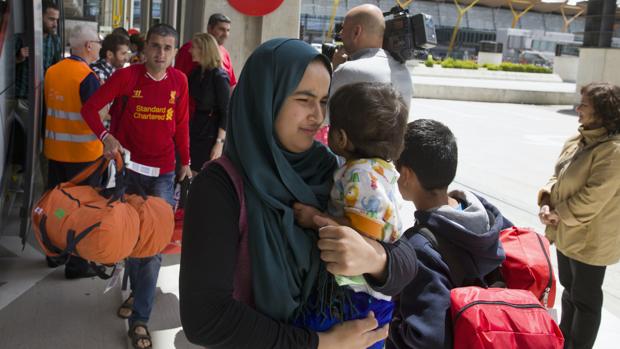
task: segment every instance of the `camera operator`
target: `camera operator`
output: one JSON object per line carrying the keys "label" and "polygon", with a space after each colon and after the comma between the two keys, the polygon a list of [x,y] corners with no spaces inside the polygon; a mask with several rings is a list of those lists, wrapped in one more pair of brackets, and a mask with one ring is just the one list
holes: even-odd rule
{"label": "camera operator", "polygon": [[353,8],[346,14],[341,31],[342,47],[336,50],[332,58],[334,69],[330,91],[330,97],[341,87],[348,84],[358,82],[375,82],[390,83],[398,90],[409,108],[413,92],[413,88],[410,74],[405,64],[397,61],[388,53],[382,49],[385,26],[385,20],[382,12],[376,5],[364,4]]}

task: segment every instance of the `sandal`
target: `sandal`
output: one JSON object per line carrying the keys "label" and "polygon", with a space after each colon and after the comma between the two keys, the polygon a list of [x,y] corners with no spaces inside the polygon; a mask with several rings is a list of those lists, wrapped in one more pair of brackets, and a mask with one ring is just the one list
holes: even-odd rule
{"label": "sandal", "polygon": [[[146,324],[142,322],[135,322],[131,327],[128,332],[128,336],[130,337],[134,349],[152,349],[152,342],[151,337]],[[143,328],[146,334],[137,333],[137,328]],[[148,341],[148,345],[144,346],[144,341]]]}
{"label": "sandal", "polygon": [[120,306],[117,311],[117,316],[123,319],[127,319],[132,315],[133,309],[134,296],[130,295]]}

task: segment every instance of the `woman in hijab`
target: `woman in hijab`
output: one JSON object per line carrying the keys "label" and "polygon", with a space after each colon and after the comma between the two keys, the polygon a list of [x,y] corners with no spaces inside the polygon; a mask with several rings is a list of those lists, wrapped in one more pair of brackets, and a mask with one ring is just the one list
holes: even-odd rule
{"label": "woman in hijab", "polygon": [[[290,325],[312,300],[317,298],[317,287],[330,277],[320,259],[316,232],[300,228],[294,221],[292,203],[300,201],[325,210],[331,185],[330,179],[336,167],[336,159],[325,147],[313,139],[324,118],[324,110],[329,88],[331,68],[328,60],[307,44],[295,39],[274,39],[263,44],[249,57],[231,100],[224,156],[215,163],[209,163],[194,179],[186,208],[185,225],[180,277],[180,298],[181,318],[185,334],[191,342],[211,348],[358,348],[367,347],[387,336],[387,326],[379,329],[372,313],[365,319],[344,322],[323,334]],[[245,195],[238,196],[233,180],[242,180]],[[334,258],[326,267],[332,271],[343,264]],[[233,166],[238,177],[233,179],[227,166]],[[353,231],[350,236],[357,240],[359,235]],[[328,233],[337,233],[339,228],[332,228]],[[330,247],[338,243],[336,237]],[[360,273],[360,268],[350,273]],[[247,225],[242,224],[247,216]]]}

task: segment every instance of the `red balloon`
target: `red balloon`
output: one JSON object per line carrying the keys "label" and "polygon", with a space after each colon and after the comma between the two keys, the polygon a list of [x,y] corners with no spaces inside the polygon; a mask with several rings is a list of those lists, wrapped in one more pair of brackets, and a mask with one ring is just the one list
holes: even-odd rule
{"label": "red balloon", "polygon": [[282,4],[283,0],[228,0],[231,6],[240,12],[246,15],[251,16],[263,16],[272,12],[276,9]]}

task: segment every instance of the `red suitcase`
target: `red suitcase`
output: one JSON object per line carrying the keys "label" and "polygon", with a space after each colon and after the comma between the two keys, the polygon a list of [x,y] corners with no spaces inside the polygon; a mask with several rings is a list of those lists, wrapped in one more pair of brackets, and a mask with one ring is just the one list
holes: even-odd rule
{"label": "red suitcase", "polygon": [[502,263],[501,270],[502,276],[508,288],[515,289],[529,290],[537,297],[542,304],[548,308],[553,308],[555,300],[556,290],[556,283],[550,258],[549,249],[549,243],[547,239],[530,228],[525,228],[514,227],[500,231],[500,240],[502,244],[506,255],[506,260]]}
{"label": "red suitcase", "polygon": [[451,313],[454,330],[454,349],[483,349],[497,348],[542,349],[563,348],[564,338],[558,326],[549,315],[546,309],[530,291],[498,288],[492,288],[486,289],[472,286],[451,289]]}

